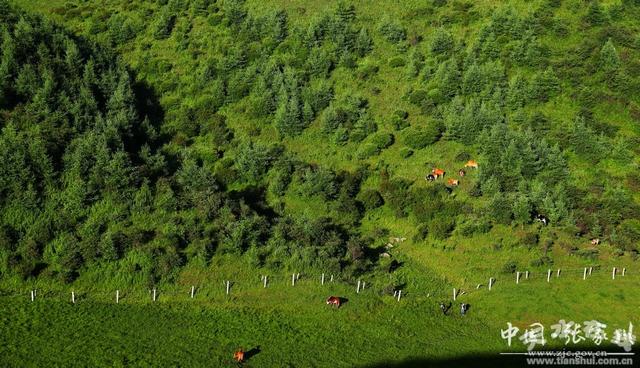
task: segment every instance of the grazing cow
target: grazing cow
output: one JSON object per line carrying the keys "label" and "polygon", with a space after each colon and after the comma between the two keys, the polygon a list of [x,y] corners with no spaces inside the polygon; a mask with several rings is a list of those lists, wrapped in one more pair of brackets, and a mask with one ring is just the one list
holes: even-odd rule
{"label": "grazing cow", "polygon": [[331,296],[326,300],[327,305],[332,305],[337,307],[338,308],[339,308],[341,304],[341,300],[340,297],[332,296]]}
{"label": "grazing cow", "polygon": [[470,160],[463,166],[466,168],[472,168],[477,169],[479,165],[478,164],[475,160]]}
{"label": "grazing cow", "polygon": [[448,179],[447,184],[451,186],[458,186],[459,184],[459,180],[455,179]]}
{"label": "grazing cow", "polygon": [[549,221],[549,220],[546,216],[539,214],[538,213],[535,217],[535,220],[541,222],[544,226],[548,225]]}
{"label": "grazing cow", "polygon": [[425,178],[425,180],[430,181],[434,181],[436,179],[434,175],[430,174],[428,174]]}
{"label": "grazing cow", "polygon": [[460,169],[458,173],[459,176],[461,177],[465,176],[466,172],[464,171],[466,170]]}
{"label": "grazing cow", "polygon": [[244,362],[245,358],[245,352],[241,349],[240,349],[234,353],[234,359],[239,363],[240,363]]}
{"label": "grazing cow", "polygon": [[600,241],[600,239],[599,238],[595,238],[591,240],[591,244],[594,245],[599,245]]}
{"label": "grazing cow", "polygon": [[433,168],[435,169],[432,169],[431,174],[434,175],[435,179],[436,179],[440,177],[444,177],[445,173],[445,171],[441,169],[437,168]]}
{"label": "grazing cow", "polygon": [[442,301],[440,304],[440,308],[444,315],[448,315],[447,314],[452,305],[452,304],[450,301],[448,305],[445,305]]}
{"label": "grazing cow", "polygon": [[469,309],[470,305],[466,303],[462,303],[461,306],[461,314],[462,316],[466,315],[466,314]]}

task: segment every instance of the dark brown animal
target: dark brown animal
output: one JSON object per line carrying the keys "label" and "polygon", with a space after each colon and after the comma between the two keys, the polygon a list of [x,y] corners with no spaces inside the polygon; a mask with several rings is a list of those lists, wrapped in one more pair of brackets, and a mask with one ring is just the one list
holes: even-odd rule
{"label": "dark brown animal", "polygon": [[341,301],[340,297],[332,296],[331,296],[326,300],[327,305],[332,305],[337,307],[338,309],[341,305]]}

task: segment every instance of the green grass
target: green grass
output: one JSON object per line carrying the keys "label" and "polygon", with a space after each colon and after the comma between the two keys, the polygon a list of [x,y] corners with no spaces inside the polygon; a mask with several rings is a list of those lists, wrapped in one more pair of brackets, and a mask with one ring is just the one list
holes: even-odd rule
{"label": "green grass", "polygon": [[[584,282],[576,272],[566,272],[549,284],[537,274],[517,286],[510,276],[499,276],[493,290],[470,290],[458,299],[473,305],[466,317],[459,316],[456,304],[449,316],[443,317],[436,303],[446,299],[448,290],[435,290],[427,297],[428,284],[409,284],[405,298],[398,302],[389,296],[378,296],[374,286],[357,295],[353,286],[338,282],[321,285],[315,277],[302,278],[295,287],[290,286],[286,276],[274,278],[267,289],[261,288],[259,280],[239,282],[227,298],[221,282],[212,282],[198,290],[195,300],[188,299],[189,286],[160,288],[158,301],[153,304],[148,291],[124,292],[120,304],[114,304],[114,292],[80,291],[77,303],[71,305],[69,289],[48,292],[40,288],[36,302],[30,303],[27,292],[0,297],[0,339],[11,342],[0,347],[0,359],[8,366],[230,366],[233,351],[240,346],[246,350],[260,346],[261,352],[250,359],[248,366],[262,367],[359,366],[416,359],[446,359],[472,354],[523,350],[518,340],[509,351],[499,334],[509,321],[522,329],[535,322],[542,322],[550,333],[550,325],[562,319],[580,322],[595,319],[607,324],[609,335],[616,328],[626,328],[629,322],[639,325],[637,309],[640,292],[635,287],[639,276],[631,274],[612,281],[607,270],[600,270]],[[340,295],[350,299],[340,310],[334,310],[323,303],[327,295]],[[616,313],[611,313],[611,303],[616,304]]]}

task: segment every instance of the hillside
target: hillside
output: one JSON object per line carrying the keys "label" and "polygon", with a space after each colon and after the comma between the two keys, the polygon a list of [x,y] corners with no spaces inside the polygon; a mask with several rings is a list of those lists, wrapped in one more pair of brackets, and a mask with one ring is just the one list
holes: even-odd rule
{"label": "hillside", "polygon": [[[227,278],[247,286],[266,273],[285,285],[291,273],[300,272],[314,281],[321,273],[335,275],[342,283],[334,290],[346,293],[360,280],[369,280],[372,301],[353,301],[351,314],[335,324],[365,318],[364,336],[387,336],[389,330],[376,331],[374,317],[359,317],[364,311],[389,318],[390,296],[402,288],[408,301],[397,320],[410,344],[390,343],[377,360],[365,340],[353,347],[365,350],[344,362],[346,366],[422,357],[441,358],[500,351],[499,331],[510,319],[524,326],[539,320],[549,323],[562,318],[609,318],[614,325],[637,320],[640,237],[640,2],[632,0],[461,1],[451,0],[376,2],[212,0],[104,1],[0,1],[0,287],[12,295],[35,286],[64,294],[72,289],[111,295],[112,290],[160,288],[174,291],[193,285],[218,285]],[[468,327],[438,320],[437,302],[448,299],[452,288],[464,289],[475,313]],[[265,291],[241,288],[237,301],[246,315],[267,307],[279,322],[296,313],[292,307],[274,307]],[[426,354],[420,347],[438,335],[430,324],[455,330],[470,345],[460,351],[446,338]],[[546,270],[562,268],[569,279],[554,286],[558,305],[531,303],[548,298]],[[321,343],[318,347],[288,348],[293,366],[314,349],[330,349],[321,367],[340,353]],[[470,291],[491,277],[499,279],[500,297]],[[231,318],[217,295],[202,308],[224,320]],[[513,282],[516,272],[531,272],[534,285],[524,289]],[[325,292],[315,286],[309,291],[286,290],[310,302]],[[312,333],[303,316],[293,324],[319,342],[329,335]],[[595,285],[580,281],[584,267],[596,268]],[[610,268],[628,269],[627,279],[610,281]],[[314,319],[315,308],[300,302],[301,315]],[[131,298],[132,317],[140,313],[142,298]],[[443,169],[444,177],[427,180],[433,169]],[[414,321],[425,307],[431,314],[419,324]],[[274,365],[281,358],[266,354],[263,364]],[[226,364],[225,352],[215,351],[219,364]],[[393,238],[407,239],[389,248]]]}

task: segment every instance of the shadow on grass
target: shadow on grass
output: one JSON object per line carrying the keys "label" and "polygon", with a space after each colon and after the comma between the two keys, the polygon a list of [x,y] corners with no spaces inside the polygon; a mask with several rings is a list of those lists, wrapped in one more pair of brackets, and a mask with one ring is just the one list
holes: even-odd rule
{"label": "shadow on grass", "polygon": [[[446,358],[414,358],[398,361],[386,361],[370,365],[362,366],[362,368],[397,368],[432,367],[436,368],[481,367],[563,367],[594,366],[599,364],[597,363],[583,360],[583,364],[567,361],[574,358],[568,356],[561,362],[557,361],[558,357],[554,355],[539,355],[535,356],[523,355],[501,355],[498,353],[491,354],[470,354],[458,357]],[[629,356],[615,355],[608,355],[610,356],[586,357],[583,359],[618,359],[618,366],[635,367],[640,366],[640,358],[636,355]],[[583,352],[590,351],[602,354],[602,352],[613,353],[624,353],[623,349],[616,346],[605,346],[595,350],[593,347],[583,348],[578,347],[551,349],[548,351],[579,352]],[[601,362],[600,366],[611,366]],[[533,363],[533,359],[537,359],[537,363]],[[626,363],[622,360],[626,358]]]}

